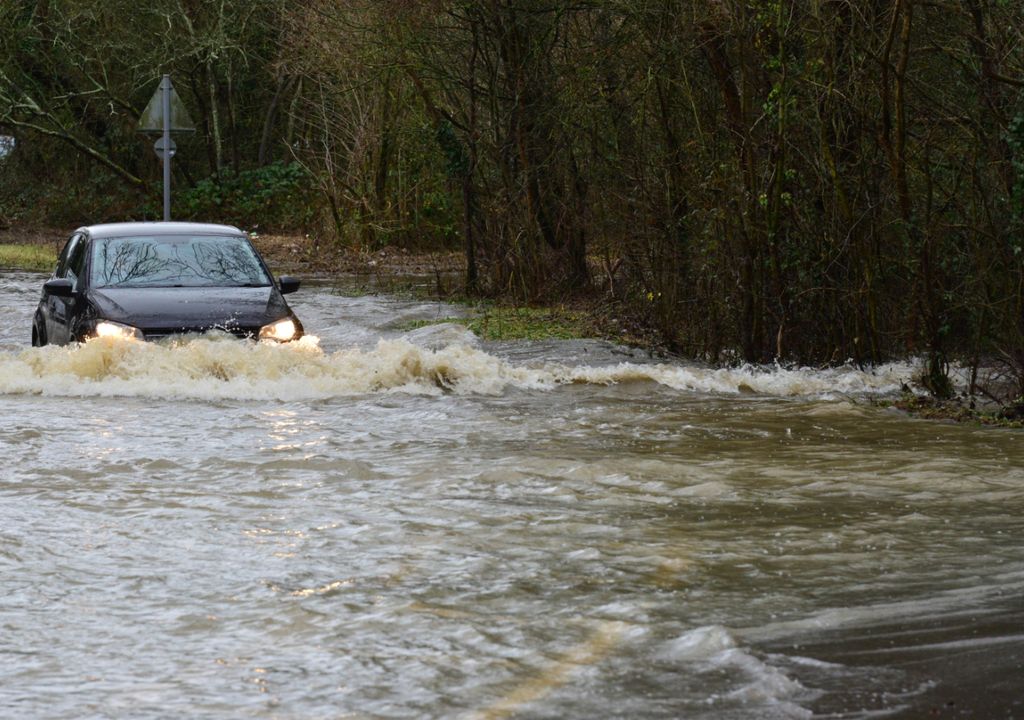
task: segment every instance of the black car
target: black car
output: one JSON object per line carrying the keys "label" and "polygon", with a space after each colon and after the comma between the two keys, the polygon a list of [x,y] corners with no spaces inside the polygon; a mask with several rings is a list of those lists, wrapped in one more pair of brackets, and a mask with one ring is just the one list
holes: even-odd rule
{"label": "black car", "polygon": [[167,222],[106,224],[80,228],[71,235],[59,258],[53,277],[45,283],[32,328],[32,345],[79,343],[97,335],[150,340],[181,334],[219,330],[239,337],[288,341],[302,337],[303,327],[282,296],[298,289],[299,281],[282,275],[276,286],[266,265],[245,233],[235,227],[207,224]]}

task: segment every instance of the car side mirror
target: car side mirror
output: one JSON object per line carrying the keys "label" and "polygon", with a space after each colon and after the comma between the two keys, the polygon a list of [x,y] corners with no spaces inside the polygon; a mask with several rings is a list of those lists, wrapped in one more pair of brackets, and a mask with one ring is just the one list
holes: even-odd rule
{"label": "car side mirror", "polygon": [[300,286],[300,280],[289,276],[280,276],[279,281],[279,286],[281,294],[288,294],[296,292]]}
{"label": "car side mirror", "polygon": [[73,293],[73,284],[71,280],[64,278],[57,278],[47,281],[43,286],[43,290],[45,294],[58,297],[70,297]]}

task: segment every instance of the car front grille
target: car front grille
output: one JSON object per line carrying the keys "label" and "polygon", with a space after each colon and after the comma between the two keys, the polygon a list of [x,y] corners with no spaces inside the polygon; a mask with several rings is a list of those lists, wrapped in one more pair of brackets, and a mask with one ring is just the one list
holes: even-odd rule
{"label": "car front grille", "polygon": [[165,327],[143,328],[144,337],[148,341],[155,341],[173,337],[211,333],[228,334],[240,338],[252,339],[259,336],[260,327],[243,327],[235,326],[230,328],[214,327]]}

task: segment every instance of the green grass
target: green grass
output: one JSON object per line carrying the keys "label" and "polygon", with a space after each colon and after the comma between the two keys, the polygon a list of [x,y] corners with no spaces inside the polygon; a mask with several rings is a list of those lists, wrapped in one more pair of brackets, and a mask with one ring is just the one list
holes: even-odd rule
{"label": "green grass", "polygon": [[56,263],[57,257],[55,251],[49,247],[37,245],[7,244],[0,244],[0,268],[4,268],[31,271],[52,271]]}
{"label": "green grass", "polygon": [[404,329],[409,329],[446,322],[462,324],[482,339],[492,341],[517,340],[576,339],[596,337],[592,322],[582,314],[556,307],[538,308],[521,307],[517,308],[491,306],[480,307],[476,316],[465,318],[445,318],[437,320],[413,322]]}

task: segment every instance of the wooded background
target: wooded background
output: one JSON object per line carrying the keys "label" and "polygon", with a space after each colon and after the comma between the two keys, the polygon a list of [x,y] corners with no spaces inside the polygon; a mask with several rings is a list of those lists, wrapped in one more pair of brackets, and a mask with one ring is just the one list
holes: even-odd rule
{"label": "wooded background", "polygon": [[0,162],[0,222],[70,226],[103,220],[159,218],[159,163],[135,126],[162,73],[170,73],[198,128],[194,137],[180,140],[175,165],[175,214],[267,230],[311,233],[351,247],[460,248],[466,255],[466,291],[533,301],[603,292],[647,319],[676,351],[717,361],[873,362],[912,354],[929,358],[924,381],[940,394],[947,392],[945,365],[954,356],[974,367],[1005,367],[1024,395],[1024,4],[1018,0],[420,0],[150,0],[5,0],[0,7],[0,134],[16,137],[16,149]]}

